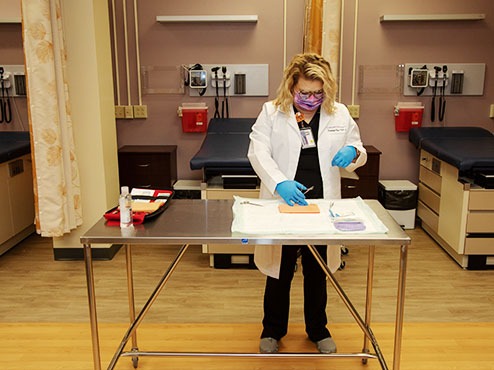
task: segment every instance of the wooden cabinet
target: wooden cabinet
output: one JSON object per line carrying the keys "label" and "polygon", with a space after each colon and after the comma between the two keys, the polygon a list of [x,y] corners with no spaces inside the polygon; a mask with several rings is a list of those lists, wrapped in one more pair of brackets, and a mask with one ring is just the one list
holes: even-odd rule
{"label": "wooden cabinet", "polygon": [[341,190],[342,198],[354,198],[359,196],[365,199],[378,199],[378,194],[379,176],[380,158],[381,152],[373,146],[365,145],[365,148],[367,152],[367,163],[354,172],[358,175],[358,179],[342,178],[341,183]]}
{"label": "wooden cabinet", "polygon": [[485,268],[492,268],[488,264],[488,257],[494,255],[494,193],[494,189],[485,189],[473,184],[466,179],[461,179],[457,168],[422,150],[420,156],[419,187],[419,199],[417,214],[422,222],[422,226],[462,267],[474,269]]}
{"label": "wooden cabinet", "polygon": [[29,154],[7,162],[0,163],[0,207],[3,213],[2,221],[0,224],[0,255],[5,252],[30,234],[35,231],[34,222],[34,201],[32,171],[32,162]]}
{"label": "wooden cabinet", "polygon": [[171,188],[177,179],[177,160],[176,156],[177,146],[173,145],[131,145],[120,148],[118,152],[119,176],[120,185],[132,188]]}

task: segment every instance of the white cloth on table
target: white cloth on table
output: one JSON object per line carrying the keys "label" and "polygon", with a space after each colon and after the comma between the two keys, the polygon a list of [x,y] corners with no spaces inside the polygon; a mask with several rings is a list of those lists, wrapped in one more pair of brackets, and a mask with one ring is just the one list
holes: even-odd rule
{"label": "white cloth on table", "polygon": [[[298,235],[350,234],[386,234],[388,230],[367,204],[360,198],[330,200],[316,199],[307,199],[308,203],[317,204],[320,210],[318,214],[298,213],[280,213],[278,207],[284,201],[276,199],[257,199],[234,196],[232,232],[255,235],[283,234]],[[365,230],[357,231],[345,231],[339,230],[334,226],[334,221],[359,221],[365,223]],[[330,217],[330,204],[333,204],[331,210],[336,217]]]}

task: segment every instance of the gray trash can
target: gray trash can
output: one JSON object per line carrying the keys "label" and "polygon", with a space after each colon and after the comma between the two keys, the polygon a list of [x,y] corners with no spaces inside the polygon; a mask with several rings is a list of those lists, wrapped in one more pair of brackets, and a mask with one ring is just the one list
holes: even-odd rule
{"label": "gray trash can", "polygon": [[399,224],[405,229],[413,229],[415,226],[415,219],[418,197],[417,186],[408,180],[379,180],[378,199],[380,202],[396,221]]}

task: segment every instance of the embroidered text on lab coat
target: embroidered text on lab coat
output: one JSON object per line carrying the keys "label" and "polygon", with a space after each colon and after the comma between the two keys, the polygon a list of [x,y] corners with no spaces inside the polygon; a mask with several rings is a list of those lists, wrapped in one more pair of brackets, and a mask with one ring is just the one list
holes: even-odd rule
{"label": "embroidered text on lab coat", "polygon": [[346,131],[346,126],[330,126],[327,128],[328,132],[335,133],[345,133]]}

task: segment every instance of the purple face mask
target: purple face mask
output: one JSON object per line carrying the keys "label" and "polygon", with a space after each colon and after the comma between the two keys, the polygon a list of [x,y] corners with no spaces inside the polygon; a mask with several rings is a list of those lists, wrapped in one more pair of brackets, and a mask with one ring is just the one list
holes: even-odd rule
{"label": "purple face mask", "polygon": [[299,92],[295,92],[294,99],[294,103],[303,110],[312,111],[316,110],[322,103],[324,99],[324,94],[322,93],[314,94],[310,94],[310,96],[307,96],[307,94]]}

